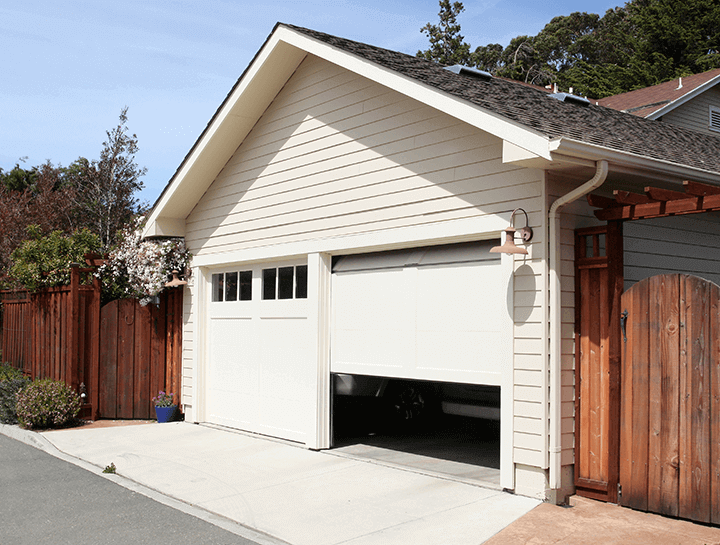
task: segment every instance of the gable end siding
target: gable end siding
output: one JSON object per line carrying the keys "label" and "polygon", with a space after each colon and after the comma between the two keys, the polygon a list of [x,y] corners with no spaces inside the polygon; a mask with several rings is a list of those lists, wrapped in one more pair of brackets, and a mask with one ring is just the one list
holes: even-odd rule
{"label": "gable end siding", "polygon": [[[523,319],[516,322],[514,347],[516,367],[514,392],[514,459],[519,463],[540,467],[545,466],[547,437],[545,422],[542,328],[544,303],[541,254],[543,245],[543,172],[502,164],[502,141],[461,121],[311,55],[299,67],[186,219],[186,241],[193,255],[221,264],[225,253],[301,242],[322,252],[321,241],[337,237],[368,234],[397,228],[433,225],[508,212],[520,206],[527,211],[535,231],[530,259],[517,259],[515,313]],[[192,368],[187,366],[185,380],[192,382]]]}

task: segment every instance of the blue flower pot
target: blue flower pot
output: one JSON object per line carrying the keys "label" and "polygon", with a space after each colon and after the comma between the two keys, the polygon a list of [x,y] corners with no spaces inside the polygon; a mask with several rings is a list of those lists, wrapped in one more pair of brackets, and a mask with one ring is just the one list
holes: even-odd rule
{"label": "blue flower pot", "polygon": [[164,423],[169,422],[174,420],[175,414],[177,409],[177,405],[173,405],[168,407],[162,407],[156,406],[155,408],[157,420],[158,423]]}

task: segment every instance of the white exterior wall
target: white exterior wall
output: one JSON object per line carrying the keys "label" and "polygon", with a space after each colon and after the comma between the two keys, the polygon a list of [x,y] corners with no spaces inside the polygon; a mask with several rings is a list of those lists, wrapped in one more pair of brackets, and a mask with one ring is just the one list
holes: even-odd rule
{"label": "white exterior wall", "polygon": [[[562,401],[561,416],[562,449],[561,458],[563,489],[568,490],[574,488],[574,475],[572,468],[574,461],[574,443],[575,422],[574,418],[575,390],[575,347],[574,342],[575,320],[575,248],[574,233],[575,229],[594,226],[603,224],[594,215],[585,198],[582,198],[562,208],[560,217],[561,264],[560,268],[561,290],[561,397]],[[548,209],[556,199],[570,191],[586,180],[564,180],[556,175],[549,175],[548,194]]]}
{"label": "white exterior wall", "polygon": [[[543,190],[543,172],[501,163],[501,141],[458,120],[311,55],[299,67],[186,219],[186,241],[195,258],[196,275],[189,308],[202,322],[202,289],[197,289],[207,267],[316,253],[339,254],[495,237],[507,226],[511,210],[521,206],[527,211],[535,233],[527,258],[515,257],[515,277],[508,279],[514,317],[513,461],[529,471],[518,472],[518,490],[541,497],[545,490],[536,486],[536,472],[547,468],[547,377],[543,367],[548,355],[544,341],[546,276],[543,264],[546,226]],[[202,327],[186,323],[184,384],[185,404],[192,404],[200,377],[196,370],[202,356],[193,353],[193,340],[202,336]],[[524,226],[524,214],[516,215],[516,226]]]}
{"label": "white exterior wall", "polygon": [[668,123],[720,137],[720,132],[716,131],[710,131],[709,126],[710,112],[709,108],[711,105],[720,109],[720,86],[715,86],[684,104],[667,113],[662,117],[662,121]]}
{"label": "white exterior wall", "polygon": [[659,274],[685,273],[695,275],[720,284],[720,214],[716,212],[627,222],[624,226],[624,285],[626,290],[635,283],[645,278]]}

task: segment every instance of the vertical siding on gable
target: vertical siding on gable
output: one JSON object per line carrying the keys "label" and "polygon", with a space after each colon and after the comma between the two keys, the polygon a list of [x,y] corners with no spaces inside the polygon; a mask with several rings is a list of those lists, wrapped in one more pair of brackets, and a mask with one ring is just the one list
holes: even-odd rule
{"label": "vertical siding on gable", "polygon": [[720,132],[709,130],[709,107],[710,105],[720,108],[720,87],[716,86],[711,89],[703,93],[668,113],[662,117],[662,122],[670,123],[676,125],[689,129],[720,137]]}

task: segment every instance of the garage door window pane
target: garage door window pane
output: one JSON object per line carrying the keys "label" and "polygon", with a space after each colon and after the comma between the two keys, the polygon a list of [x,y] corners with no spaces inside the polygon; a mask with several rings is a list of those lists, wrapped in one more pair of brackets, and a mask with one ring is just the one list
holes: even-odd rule
{"label": "garage door window pane", "polygon": [[263,299],[267,300],[276,299],[276,285],[277,269],[274,268],[270,269],[263,269]]}
{"label": "garage door window pane", "polygon": [[237,301],[238,285],[238,272],[232,272],[230,273],[226,273],[225,278],[225,301]]}
{"label": "garage door window pane", "polygon": [[224,274],[212,274],[212,301],[216,302],[219,301],[223,301],[224,285]]}
{"label": "garage door window pane", "polygon": [[307,265],[301,266],[296,266],[296,289],[295,298],[307,298]]}
{"label": "garage door window pane", "polygon": [[283,267],[279,268],[278,299],[293,299],[294,275],[294,267],[290,267]]}
{"label": "garage door window pane", "polygon": [[240,301],[247,301],[252,300],[252,271],[242,271],[239,273],[240,291]]}

